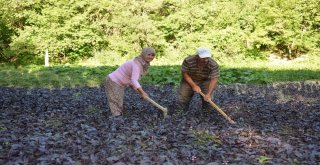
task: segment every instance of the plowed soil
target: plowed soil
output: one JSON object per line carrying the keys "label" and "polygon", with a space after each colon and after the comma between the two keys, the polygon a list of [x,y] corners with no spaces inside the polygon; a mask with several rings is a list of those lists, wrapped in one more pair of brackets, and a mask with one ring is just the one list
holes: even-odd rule
{"label": "plowed soil", "polygon": [[88,87],[53,89],[31,89],[0,87],[0,164],[115,164],[119,165],[128,164],[207,164],[212,165],[229,164],[320,164],[320,81],[308,81],[261,85],[245,85],[239,84],[226,86],[220,85],[214,93],[213,101],[229,116],[238,123],[232,125],[214,109],[209,113],[204,113],[201,109],[200,95],[195,95],[187,113],[180,112],[177,106],[176,86],[145,86],[145,90],[154,101],[169,109],[170,118],[163,118],[161,111],[142,98],[131,89],[127,89],[124,104],[125,108],[123,118],[117,131],[111,131],[112,121],[103,87]]}

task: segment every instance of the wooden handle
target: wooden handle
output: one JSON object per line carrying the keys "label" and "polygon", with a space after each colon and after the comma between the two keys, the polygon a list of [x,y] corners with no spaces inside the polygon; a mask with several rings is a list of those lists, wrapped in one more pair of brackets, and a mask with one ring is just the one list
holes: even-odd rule
{"label": "wooden handle", "polygon": [[[144,97],[144,99],[145,99],[151,103],[155,106],[158,107],[163,113],[165,118],[166,116],[167,118],[167,108],[165,108],[155,102],[155,101],[148,97]],[[140,93],[141,92],[136,89],[136,90],[142,97],[142,94]]]}
{"label": "wooden handle", "polygon": [[165,108],[155,102],[155,101],[148,97],[146,97],[144,98],[155,106],[159,108],[164,114],[164,116],[167,116],[167,108]]}
{"label": "wooden handle", "polygon": [[[230,123],[235,124],[235,122],[221,110],[215,103],[210,100],[209,101],[210,105],[216,109],[223,117],[227,119]],[[201,91],[200,94],[202,97],[206,97],[205,96]]]}

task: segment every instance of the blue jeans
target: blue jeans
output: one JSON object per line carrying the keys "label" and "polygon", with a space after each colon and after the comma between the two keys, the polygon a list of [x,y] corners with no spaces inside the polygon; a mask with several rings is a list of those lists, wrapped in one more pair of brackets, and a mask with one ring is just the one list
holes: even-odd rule
{"label": "blue jeans", "polygon": [[[195,93],[189,84],[183,79],[182,79],[180,83],[180,85],[178,89],[178,97],[179,107],[184,111],[188,111],[190,102]],[[205,94],[207,93],[210,80],[205,80],[207,81],[195,82],[199,87],[200,87],[202,92]],[[209,103],[205,101],[204,100],[202,96],[201,95],[202,105],[202,109],[204,109],[209,110],[211,107]]]}

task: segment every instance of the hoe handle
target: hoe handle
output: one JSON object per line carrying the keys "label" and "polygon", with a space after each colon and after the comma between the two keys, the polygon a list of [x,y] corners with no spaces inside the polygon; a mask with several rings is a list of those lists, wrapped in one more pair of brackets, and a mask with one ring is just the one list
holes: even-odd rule
{"label": "hoe handle", "polygon": [[[221,110],[213,101],[209,100],[210,105],[216,109],[220,114],[232,124],[235,124],[235,122]],[[200,94],[202,97],[206,97],[205,96],[201,91]]]}
{"label": "hoe handle", "polygon": [[[144,97],[144,99],[148,101],[152,104],[158,108],[163,112],[165,118],[166,116],[167,118],[167,112],[168,114],[167,109],[168,108],[165,108],[160,105],[153,100],[147,96],[148,97]],[[137,89],[136,91],[142,96],[142,95]]]}
{"label": "hoe handle", "polygon": [[167,108],[165,108],[160,105],[150,98],[148,97],[143,98],[145,99],[151,103],[155,106],[159,108],[164,114],[164,116],[167,116]]}

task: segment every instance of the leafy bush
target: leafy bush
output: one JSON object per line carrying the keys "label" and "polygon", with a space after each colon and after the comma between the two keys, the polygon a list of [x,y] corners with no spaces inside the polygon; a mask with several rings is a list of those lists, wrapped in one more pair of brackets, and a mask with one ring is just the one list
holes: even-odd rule
{"label": "leafy bush", "polygon": [[[214,51],[217,59],[224,60],[228,58],[240,58],[247,57],[255,59],[265,59],[266,53],[271,52],[284,58],[293,59],[304,54],[318,52],[320,47],[319,18],[320,8],[317,0],[267,0],[263,1],[257,0],[242,0],[226,1],[222,0],[212,1],[201,0],[193,1],[189,0],[183,1],[160,1],[156,0],[144,1],[134,1],[126,0],[119,2],[114,0],[104,1],[94,1],[86,0],[78,1],[56,0],[12,1],[0,0],[1,9],[0,14],[0,62],[23,64],[41,64],[45,49],[49,49],[50,61],[55,64],[76,63],[82,60],[94,57],[96,52],[111,52],[121,57],[132,58],[144,47],[153,47],[158,51],[157,55],[163,57],[174,55],[183,58],[187,55],[193,54],[196,48],[205,46]],[[173,54],[178,51],[182,54]]]}

